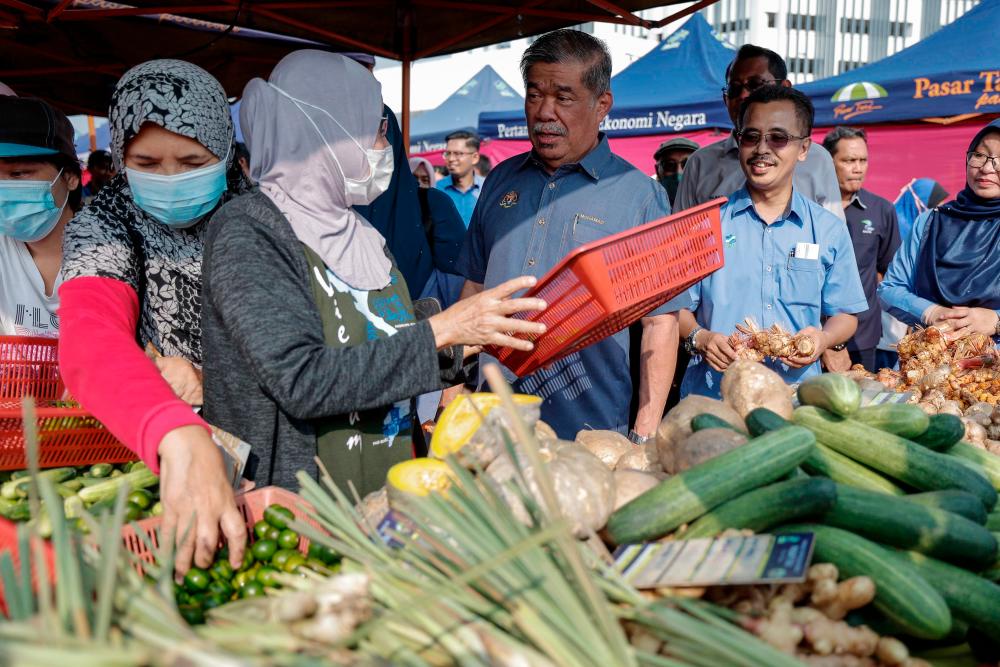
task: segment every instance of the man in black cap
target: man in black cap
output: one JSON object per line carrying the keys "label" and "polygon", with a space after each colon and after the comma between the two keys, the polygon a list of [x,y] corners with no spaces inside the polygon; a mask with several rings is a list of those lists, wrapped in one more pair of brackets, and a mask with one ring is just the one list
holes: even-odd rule
{"label": "man in black cap", "polygon": [[64,227],[81,205],[81,169],[75,152],[73,127],[65,115],[40,99],[0,96],[0,335],[29,335],[54,337],[58,335],[58,288],[61,281],[62,239]]}
{"label": "man in black cap", "polygon": [[696,142],[683,137],[678,137],[662,143],[654,154],[656,169],[657,179],[667,192],[672,209],[680,181],[689,156],[700,147]]}
{"label": "man in black cap", "polygon": [[86,204],[104,187],[111,182],[116,173],[111,154],[106,150],[99,150],[91,151],[87,161],[87,170],[90,175],[90,181],[83,189],[83,196]]}

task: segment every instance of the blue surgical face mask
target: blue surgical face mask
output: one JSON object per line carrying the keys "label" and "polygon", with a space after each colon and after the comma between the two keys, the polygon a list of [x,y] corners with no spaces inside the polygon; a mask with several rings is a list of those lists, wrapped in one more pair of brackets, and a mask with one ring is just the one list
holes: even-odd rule
{"label": "blue surgical face mask", "polygon": [[58,175],[50,182],[39,180],[0,180],[0,234],[8,236],[23,242],[33,242],[41,240],[50,234],[57,224],[68,201],[69,192],[61,206],[56,206],[51,188],[62,173],[61,169]]}
{"label": "blue surgical face mask", "polygon": [[162,175],[145,172],[126,167],[125,171],[135,204],[159,222],[173,228],[186,228],[197,224],[200,219],[215,208],[227,188],[226,173],[227,157],[209,166],[173,175]]}

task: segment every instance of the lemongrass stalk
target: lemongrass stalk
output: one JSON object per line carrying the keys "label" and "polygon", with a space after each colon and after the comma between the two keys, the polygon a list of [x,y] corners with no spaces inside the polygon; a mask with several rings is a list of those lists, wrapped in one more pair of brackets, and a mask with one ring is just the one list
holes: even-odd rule
{"label": "lemongrass stalk", "polygon": [[34,559],[31,546],[32,542],[30,528],[22,523],[17,525],[18,554],[20,569],[19,593],[26,616],[35,613],[34,593],[32,582],[32,570]]}
{"label": "lemongrass stalk", "polygon": [[98,577],[98,600],[94,634],[96,640],[100,642],[106,641],[111,627],[114,597],[111,593],[116,583],[119,566],[119,553],[121,549],[120,531],[112,529],[121,526],[124,516],[127,487],[123,485],[118,489],[112,514],[104,523],[100,537],[102,557],[99,562]]}

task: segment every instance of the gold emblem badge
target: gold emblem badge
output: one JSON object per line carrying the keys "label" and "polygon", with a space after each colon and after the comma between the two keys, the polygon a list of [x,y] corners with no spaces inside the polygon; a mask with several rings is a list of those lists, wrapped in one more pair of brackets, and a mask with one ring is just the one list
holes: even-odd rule
{"label": "gold emblem badge", "polygon": [[515,191],[511,191],[506,194],[503,197],[500,201],[500,206],[503,208],[510,208],[517,204],[518,198],[518,193]]}

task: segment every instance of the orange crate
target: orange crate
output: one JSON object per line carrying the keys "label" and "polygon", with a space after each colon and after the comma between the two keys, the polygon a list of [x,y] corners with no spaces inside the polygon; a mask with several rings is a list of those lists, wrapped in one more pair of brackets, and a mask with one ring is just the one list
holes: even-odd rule
{"label": "orange crate", "polygon": [[[17,524],[13,522],[0,518],[0,554],[9,552],[13,560],[15,572],[19,573],[20,569],[17,533]],[[50,542],[44,541],[42,546],[50,581],[54,583],[55,577],[54,551]],[[0,616],[6,616],[7,611],[5,601],[2,578],[0,578]],[[36,585],[36,573],[33,568],[32,577],[32,585]]]}
{"label": "orange crate", "polygon": [[536,344],[530,353],[488,345],[485,350],[521,378],[622,330],[724,265],[720,209],[727,199],[719,198],[701,205],[585,245],[571,252],[524,295],[543,299],[549,305],[545,311],[513,316],[544,323],[547,331],[539,336],[518,335]]}
{"label": "orange crate", "polygon": [[65,390],[58,371],[58,340],[49,338],[0,336],[0,470],[27,468],[23,436],[22,397],[33,396],[37,402],[37,421],[39,436],[39,465],[44,468],[90,464],[99,462],[120,463],[138,459],[136,454],[123,445],[88,412],[80,407],[52,407],[52,403],[64,398]]}
{"label": "orange crate", "polygon": [[[292,511],[297,519],[302,520],[315,528],[320,529],[317,523],[306,516],[306,512],[312,509],[308,503],[296,494],[279,487],[270,486],[258,489],[236,496],[236,504],[245,519],[249,534],[248,545],[254,541],[253,525],[263,518],[265,509],[270,505],[276,503],[286,506]],[[155,553],[147,548],[146,544],[131,525],[125,525],[122,531],[123,542],[128,550],[137,555],[144,561],[152,564],[155,560]],[[148,536],[155,548],[159,549],[159,529],[162,522],[162,517],[153,517],[136,522],[136,526]],[[302,553],[306,553],[309,545],[309,540],[303,535],[300,540],[299,549]]]}

